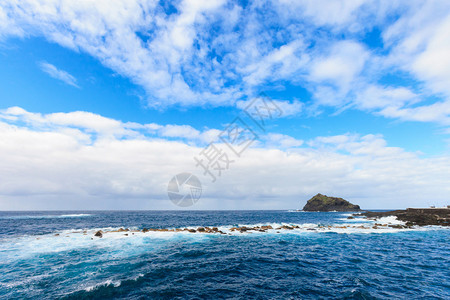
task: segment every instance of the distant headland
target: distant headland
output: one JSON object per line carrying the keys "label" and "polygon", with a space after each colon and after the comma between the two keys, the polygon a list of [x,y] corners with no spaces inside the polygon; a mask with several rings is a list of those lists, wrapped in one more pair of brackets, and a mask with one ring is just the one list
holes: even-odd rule
{"label": "distant headland", "polygon": [[346,211],[344,212],[353,211],[361,211],[360,206],[351,203],[343,198],[331,197],[326,196],[319,193],[307,201],[306,205],[303,207],[303,211],[327,212],[334,211],[340,211],[338,212]]}
{"label": "distant headland", "polygon": [[450,208],[409,208],[405,210],[399,210],[383,212],[373,212],[369,211],[359,214],[359,215],[370,219],[374,219],[389,216],[395,216],[397,219],[406,223],[406,226],[412,226],[416,225],[421,226],[435,225],[442,226],[450,226]]}

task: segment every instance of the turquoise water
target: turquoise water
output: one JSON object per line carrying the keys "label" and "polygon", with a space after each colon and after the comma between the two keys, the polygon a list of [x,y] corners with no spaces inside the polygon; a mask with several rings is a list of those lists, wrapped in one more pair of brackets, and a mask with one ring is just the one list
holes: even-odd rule
{"label": "turquoise water", "polygon": [[[0,212],[0,298],[46,298],[93,299],[97,298],[216,299],[226,298],[243,299],[388,299],[397,298],[450,299],[450,230],[443,228],[421,228],[409,230],[390,230],[339,228],[346,225],[372,224],[363,220],[348,220],[345,213],[310,213],[282,211],[175,211],[95,212]],[[227,235],[180,232],[154,232],[130,234],[105,234],[103,238],[93,238],[93,233],[99,229],[106,231],[121,228],[169,228],[205,226],[227,228],[238,225],[259,225],[296,224],[301,228],[297,230],[275,230],[264,233],[235,233]],[[310,230],[319,225],[327,230]]]}

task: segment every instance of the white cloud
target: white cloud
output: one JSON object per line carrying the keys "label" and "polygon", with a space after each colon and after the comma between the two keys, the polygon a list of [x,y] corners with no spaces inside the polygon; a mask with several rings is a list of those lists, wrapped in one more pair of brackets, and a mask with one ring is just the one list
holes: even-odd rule
{"label": "white cloud", "polygon": [[[97,116],[96,121],[80,123],[76,118],[63,123],[59,115],[30,113],[18,108],[12,108],[1,112],[0,134],[0,209],[174,209],[166,194],[167,183],[172,176],[180,172],[192,172],[200,178],[204,186],[203,197],[194,208],[199,209],[242,208],[268,208],[277,209],[300,208],[310,196],[318,192],[344,197],[366,208],[396,208],[410,206],[445,205],[448,200],[450,173],[450,156],[425,158],[397,147],[389,147],[382,136],[346,134],[340,136],[318,137],[308,142],[306,147],[299,141],[285,135],[269,134],[267,139],[275,144],[247,149],[213,185],[196,165],[193,159],[204,147],[179,141],[170,141],[141,134],[148,126],[158,130],[164,125],[127,124]],[[124,136],[109,135],[115,123],[134,132]],[[180,136],[193,136],[189,128],[180,126]],[[35,123],[27,123],[31,118]]]}
{"label": "white cloud", "polygon": [[384,87],[372,85],[366,87],[366,89],[357,94],[355,101],[359,108],[367,110],[381,109],[390,108],[397,108],[412,104],[419,102],[419,96],[410,90],[406,88],[402,87],[395,88],[391,87]]}
{"label": "white cloud", "polygon": [[265,147],[279,149],[285,149],[298,147],[304,144],[303,140],[299,140],[287,135],[274,133],[270,133],[263,137],[265,141]]}
{"label": "white cloud", "polygon": [[394,107],[387,108],[387,113],[394,117],[419,121],[436,122],[448,124],[450,120],[450,114],[448,108],[450,101],[450,59],[448,53],[450,53],[450,37],[448,33],[450,29],[450,3],[446,1],[414,1],[407,11],[391,26],[383,34],[384,40],[392,49],[387,59],[386,64],[400,69],[407,72],[420,82],[424,83],[424,96],[437,95],[441,100],[429,105],[425,105],[415,108],[398,109]]}
{"label": "white cloud", "polygon": [[[270,99],[271,103],[267,102],[271,109],[281,110],[282,111],[278,114],[273,113],[272,117],[276,118],[279,114],[280,117],[294,116],[300,114],[303,110],[304,104],[297,100],[290,101],[286,100],[280,100]],[[244,110],[257,98],[253,98],[246,101],[236,101],[236,107],[242,110]]]}
{"label": "white cloud", "polygon": [[346,92],[350,89],[350,85],[361,72],[367,59],[369,58],[369,54],[360,43],[349,41],[341,41],[334,44],[327,55],[325,57],[319,56],[314,59],[309,76],[311,81],[330,83],[343,90]]}
{"label": "white cloud", "polygon": [[77,133],[81,132],[85,132],[92,137],[97,136],[103,138],[129,138],[146,137],[169,138],[185,140],[191,143],[207,144],[218,138],[220,131],[216,129],[207,129],[200,131],[189,125],[183,125],[169,124],[163,125],[154,123],[146,124],[141,124],[129,122],[123,122],[92,113],[83,111],[79,111],[64,113],[52,113],[44,115],[37,113],[31,113],[19,107],[11,107],[0,112],[0,119],[11,121],[20,121],[24,122],[29,126],[37,130],[52,130],[50,131],[73,130]]}
{"label": "white cloud", "polygon": [[46,73],[53,78],[61,81],[71,86],[79,88],[79,87],[76,82],[76,78],[67,72],[59,69],[53,65],[47,62],[40,62],[39,65],[42,71]]}
{"label": "white cloud", "polygon": [[371,1],[357,0],[352,1],[338,0],[308,0],[304,1],[286,0],[282,0],[280,3],[284,12],[294,15],[296,15],[298,11],[302,11],[302,15],[313,20],[316,25],[341,26],[349,23],[357,19],[357,14],[361,13],[360,8],[366,3]]}

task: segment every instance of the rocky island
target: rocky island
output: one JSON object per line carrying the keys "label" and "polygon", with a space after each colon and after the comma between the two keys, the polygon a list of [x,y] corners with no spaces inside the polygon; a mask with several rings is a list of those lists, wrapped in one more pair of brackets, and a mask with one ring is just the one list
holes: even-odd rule
{"label": "rocky island", "polygon": [[338,211],[342,212],[343,211],[347,212],[348,211],[359,211],[361,210],[359,205],[355,205],[344,199],[343,198],[331,197],[326,196],[319,193],[307,201],[306,205],[303,207],[303,211],[327,212],[334,211]]}

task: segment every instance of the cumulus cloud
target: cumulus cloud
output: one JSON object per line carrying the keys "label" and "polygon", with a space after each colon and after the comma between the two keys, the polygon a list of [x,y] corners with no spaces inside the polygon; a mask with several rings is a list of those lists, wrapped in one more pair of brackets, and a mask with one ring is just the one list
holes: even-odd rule
{"label": "cumulus cloud", "polygon": [[[200,142],[188,143],[185,138],[194,138],[203,132],[193,130],[187,126],[171,126],[155,124],[124,123],[86,112],[88,121],[82,122],[77,118],[81,112],[49,114],[37,114],[15,107],[0,112],[0,209],[174,209],[166,194],[167,184],[171,177],[181,172],[192,172],[200,178],[204,187],[203,196],[194,208],[201,209],[224,209],[228,208],[255,209],[282,209],[301,208],[307,199],[317,192],[345,197],[365,208],[399,208],[407,206],[444,205],[448,199],[450,174],[450,156],[442,156],[425,158],[397,147],[390,147],[381,135],[344,134],[337,136],[323,136],[304,142],[285,135],[270,133],[265,137],[266,141],[247,149],[240,158],[231,157],[234,161],[215,183],[196,166],[193,157],[198,156],[204,147]],[[146,130],[161,130],[161,135],[147,135]],[[163,138],[164,134],[172,138]],[[216,144],[225,149],[224,145]]]}
{"label": "cumulus cloud", "polygon": [[76,82],[76,78],[67,72],[63,70],[58,69],[57,67],[47,62],[41,62],[40,61],[39,66],[43,72],[47,73],[50,77],[54,78],[74,87],[80,88],[79,87]]}

